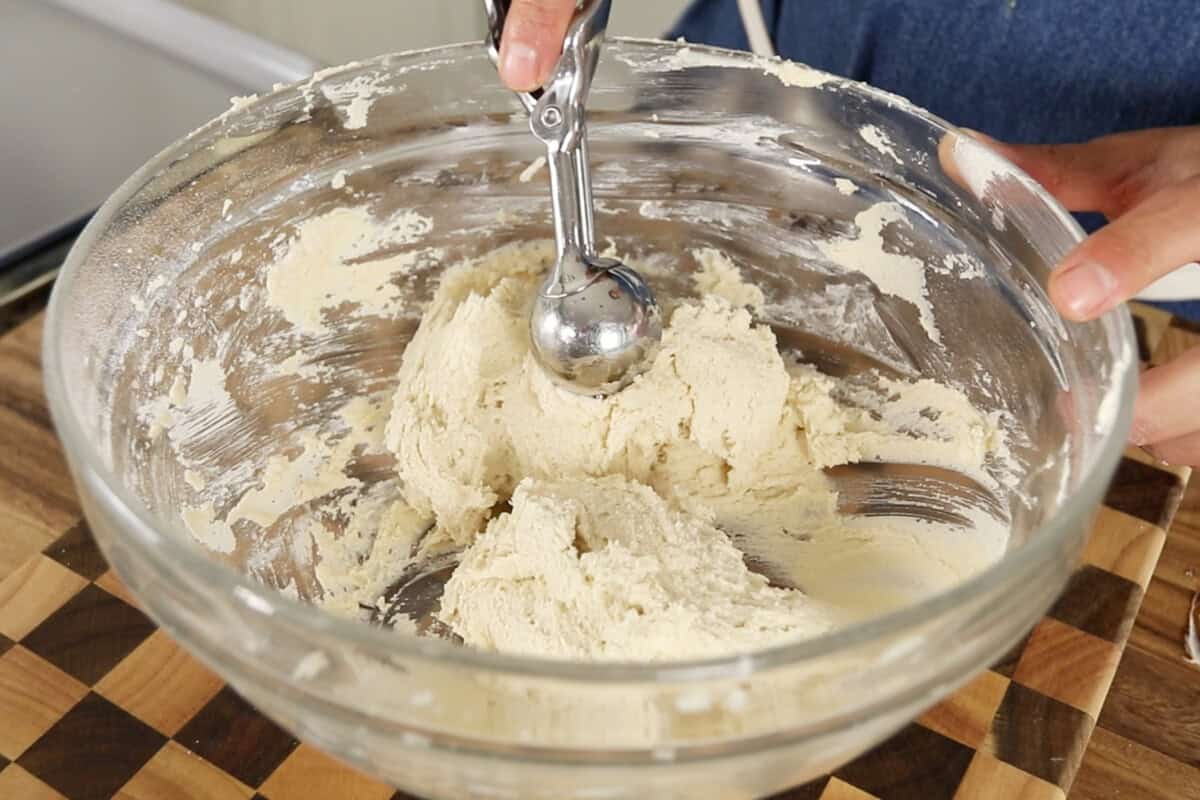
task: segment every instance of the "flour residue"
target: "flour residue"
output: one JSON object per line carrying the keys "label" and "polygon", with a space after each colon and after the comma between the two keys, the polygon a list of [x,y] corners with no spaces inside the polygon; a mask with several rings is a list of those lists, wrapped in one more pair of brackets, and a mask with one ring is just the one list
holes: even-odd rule
{"label": "flour residue", "polygon": [[684,46],[668,57],[644,65],[640,60],[635,66],[656,68],[664,70],[677,70],[708,67],[718,67],[756,70],[775,78],[785,86],[801,88],[818,88],[839,80],[834,76],[799,63],[779,58],[772,58]]}
{"label": "flour residue", "polygon": [[889,157],[898,164],[903,163],[888,135],[875,125],[864,125],[858,129],[858,135],[869,145],[880,153]]}
{"label": "flour residue", "polygon": [[317,334],[327,330],[326,312],[344,305],[355,305],[361,313],[382,315],[395,312],[403,293],[390,281],[393,276],[410,272],[425,258],[435,258],[437,253],[422,253],[410,248],[393,255],[382,255],[390,250],[413,243],[431,230],[432,220],[414,211],[400,211],[381,223],[374,220],[369,210],[363,207],[339,207],[301,223],[280,257],[267,271],[266,286],[270,304],[298,329],[306,333]]}
{"label": "flour residue", "polygon": [[985,144],[965,133],[955,134],[951,152],[955,168],[960,179],[977,199],[990,209],[993,227],[1003,231],[1007,224],[999,194],[1004,181],[1030,182],[1029,178],[1022,178],[1015,167]]}
{"label": "flour residue", "polygon": [[209,502],[196,506],[184,506],[180,513],[184,524],[197,542],[208,549],[221,554],[231,554],[236,550],[237,540],[230,526],[223,520],[219,519],[213,503]]}
{"label": "flour residue", "polygon": [[343,125],[347,130],[356,130],[364,128],[367,124],[369,114],[376,99],[389,93],[391,89],[385,75],[367,75],[363,74],[342,83],[329,83],[321,86],[321,91],[325,98],[337,105],[344,111],[345,117]]}
{"label": "flour residue", "polygon": [[[259,100],[259,95],[253,93],[248,95],[236,96],[231,97],[229,101],[229,108],[222,113],[217,120],[225,120],[244,111]],[[231,144],[239,140],[235,139],[229,139],[224,141]]]}
{"label": "flour residue", "polygon": [[941,336],[926,286],[925,263],[916,257],[890,252],[885,245],[884,230],[890,225],[909,225],[903,206],[893,202],[876,203],[855,216],[858,236],[852,239],[838,238],[819,244],[821,251],[830,261],[865,275],[881,292],[909,302],[917,309],[922,327],[933,342],[940,342]]}
{"label": "flour residue", "polygon": [[306,432],[299,440],[300,453],[292,455],[275,455],[268,459],[261,477],[261,485],[244,493],[227,515],[227,521],[231,524],[248,521],[262,528],[270,528],[287,512],[352,485],[342,468],[358,443],[351,437],[345,438],[336,446],[331,448],[313,432]]}
{"label": "flour residue", "polygon": [[539,156],[522,171],[519,176],[519,182],[524,183],[529,183],[546,165],[547,161],[545,156]]}
{"label": "flour residue", "polygon": [[988,272],[982,261],[971,253],[953,253],[944,255],[940,261],[929,264],[931,269],[942,274],[952,276],[961,280],[979,280],[987,277]]}

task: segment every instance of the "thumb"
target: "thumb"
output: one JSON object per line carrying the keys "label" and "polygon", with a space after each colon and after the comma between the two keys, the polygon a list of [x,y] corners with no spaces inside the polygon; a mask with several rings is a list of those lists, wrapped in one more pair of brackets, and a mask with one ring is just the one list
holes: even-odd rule
{"label": "thumb", "polygon": [[576,8],[576,0],[513,0],[505,22],[499,56],[499,67],[501,78],[514,91],[531,91],[541,86],[549,76],[562,50],[565,33]]}

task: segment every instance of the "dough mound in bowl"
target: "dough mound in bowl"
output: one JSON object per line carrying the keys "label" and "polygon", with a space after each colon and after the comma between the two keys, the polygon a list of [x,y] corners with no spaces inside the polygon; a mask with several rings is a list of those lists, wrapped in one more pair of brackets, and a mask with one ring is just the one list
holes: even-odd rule
{"label": "dough mound in bowl", "polygon": [[648,486],[613,476],[553,482],[527,479],[519,485],[512,501],[513,511],[495,518],[467,553],[445,588],[439,617],[470,645],[486,649],[579,659],[663,660],[685,656],[699,657],[753,648],[766,641],[819,633],[832,627],[831,615],[797,591],[769,586],[766,578],[749,570],[740,551],[710,521],[673,509]]}
{"label": "dough mound in bowl", "polygon": [[857,460],[921,460],[979,475],[1004,446],[1001,430],[958,391],[929,381],[903,382],[879,378],[875,385],[838,381],[781,354],[772,330],[720,295],[746,298],[745,286],[725,279],[715,292],[670,306],[661,350],[631,386],[608,398],[581,396],[555,385],[536,364],[529,347],[526,310],[550,251],[540,243],[505,247],[477,262],[449,269],[404,356],[386,436],[409,507],[435,522],[413,558],[462,550],[461,562],[446,587],[438,619],[469,645],[489,650],[578,659],[659,660],[728,654],[817,634],[869,614],[886,611],[957,582],[1000,557],[1008,534],[1003,525],[986,519],[971,533],[913,520],[845,517],[837,511],[837,493],[821,468]]}

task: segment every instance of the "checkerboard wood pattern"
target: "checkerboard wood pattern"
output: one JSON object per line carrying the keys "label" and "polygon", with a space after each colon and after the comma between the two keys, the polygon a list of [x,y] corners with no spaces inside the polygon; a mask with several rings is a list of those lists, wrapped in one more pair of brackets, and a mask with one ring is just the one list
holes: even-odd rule
{"label": "checkerboard wood pattern", "polygon": [[[31,320],[0,339],[0,544],[0,798],[47,800],[229,798],[384,800],[410,797],[360,774],[297,740],[261,715],[153,625],[105,563],[82,520],[41,397],[38,351],[40,319]],[[776,796],[773,800],[858,800],[868,798],[1049,800],[1066,797],[1091,735],[1189,473],[1160,465],[1133,449],[1123,461],[1097,519],[1081,565],[1061,599],[1020,645],[992,668],[884,744],[823,779]],[[1151,309],[1137,309],[1143,358],[1200,342],[1200,334]]]}

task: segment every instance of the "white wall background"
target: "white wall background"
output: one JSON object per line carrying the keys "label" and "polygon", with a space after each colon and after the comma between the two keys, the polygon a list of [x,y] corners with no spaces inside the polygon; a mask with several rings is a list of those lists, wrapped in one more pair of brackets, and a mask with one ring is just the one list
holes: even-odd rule
{"label": "white wall background", "polygon": [[[223,20],[330,65],[383,53],[482,38],[485,30],[482,0],[178,0],[185,5]],[[687,0],[615,0],[609,31],[615,35],[660,36],[687,4]]]}

